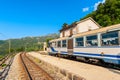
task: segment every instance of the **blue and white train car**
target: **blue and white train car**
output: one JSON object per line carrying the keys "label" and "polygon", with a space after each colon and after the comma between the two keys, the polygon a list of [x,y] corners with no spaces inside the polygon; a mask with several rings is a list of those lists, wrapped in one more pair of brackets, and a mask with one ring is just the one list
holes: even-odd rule
{"label": "blue and white train car", "polygon": [[84,32],[77,34],[67,37],[63,37],[56,39],[50,41],[50,46],[49,51],[51,54],[55,54],[60,53],[62,55],[69,55],[78,57],[82,57],[86,59],[86,60],[95,59],[103,61],[107,63],[110,63],[120,65],[120,24],[115,24],[117,25],[114,25],[102,28],[97,29]]}
{"label": "blue and white train car", "polygon": [[103,60],[104,62],[116,64],[120,64],[120,24],[116,25],[115,25],[99,29],[87,32],[80,34],[74,35],[73,38],[73,42],[74,40],[73,45],[74,43],[73,51],[73,55],[77,56],[81,56],[89,59],[91,58],[100,59],[98,60]]}
{"label": "blue and white train car", "polygon": [[65,38],[61,38],[52,40],[49,42],[51,47],[50,46],[49,51],[52,55],[53,54],[57,55],[57,53],[59,53],[65,55],[67,54],[67,49],[68,51],[67,47],[66,42],[67,44],[67,38],[69,37],[63,37]]}

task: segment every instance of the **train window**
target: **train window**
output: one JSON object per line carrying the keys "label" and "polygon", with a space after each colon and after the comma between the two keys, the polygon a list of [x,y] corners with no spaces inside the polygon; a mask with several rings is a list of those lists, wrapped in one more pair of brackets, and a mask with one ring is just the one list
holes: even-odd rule
{"label": "train window", "polygon": [[61,41],[58,41],[57,47],[61,47]]}
{"label": "train window", "polygon": [[52,47],[56,47],[56,42],[52,42]]}
{"label": "train window", "polygon": [[62,47],[66,47],[66,40],[63,40],[62,43]]}
{"label": "train window", "polygon": [[110,46],[115,45],[119,45],[118,38],[118,32],[116,31],[117,32],[113,32],[105,33],[101,35],[102,37],[102,45],[104,46],[108,46],[109,45]]}
{"label": "train window", "polygon": [[84,42],[83,44],[83,37],[79,38],[76,38],[76,42],[75,46],[78,47],[83,46]]}
{"label": "train window", "polygon": [[93,35],[91,36],[87,36],[86,39],[87,39],[86,42],[86,46],[97,46],[98,44],[97,35]]}
{"label": "train window", "polygon": [[57,47],[56,42],[54,42],[54,47]]}
{"label": "train window", "polygon": [[48,47],[52,47],[52,43],[50,41],[47,45]]}
{"label": "train window", "polygon": [[54,43],[52,41],[52,47],[54,47]]}

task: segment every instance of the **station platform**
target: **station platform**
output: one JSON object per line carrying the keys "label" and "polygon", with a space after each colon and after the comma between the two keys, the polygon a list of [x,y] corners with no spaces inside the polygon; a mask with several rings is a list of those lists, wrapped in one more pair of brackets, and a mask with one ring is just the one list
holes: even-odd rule
{"label": "station platform", "polygon": [[50,64],[60,68],[61,69],[63,69],[70,72],[80,76],[86,79],[87,80],[120,80],[120,71],[118,70],[106,68],[99,66],[88,64],[80,62],[69,60],[61,58],[51,56],[47,55],[41,55],[40,53],[36,52],[29,52],[28,54],[32,56],[48,63],[50,63]]}

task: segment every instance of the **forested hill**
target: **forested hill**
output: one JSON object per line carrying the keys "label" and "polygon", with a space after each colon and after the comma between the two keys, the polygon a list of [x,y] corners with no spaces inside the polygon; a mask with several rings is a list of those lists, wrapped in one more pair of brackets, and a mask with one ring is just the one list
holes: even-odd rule
{"label": "forested hill", "polygon": [[[19,39],[10,39],[11,45],[11,52],[14,52],[25,51],[25,49],[28,51],[32,51],[41,50],[43,46],[43,42],[46,42],[46,40],[51,39],[58,38],[59,36],[59,34],[48,34],[50,35],[35,37],[26,37]],[[0,55],[2,54],[6,54],[10,51],[8,51],[9,40],[0,40]]]}
{"label": "forested hill", "polygon": [[120,0],[106,0],[105,3],[101,4],[103,3],[98,4],[100,5],[98,6],[96,11],[94,11],[83,18],[84,19],[88,17],[91,17],[102,26],[104,27],[107,26],[120,23]]}

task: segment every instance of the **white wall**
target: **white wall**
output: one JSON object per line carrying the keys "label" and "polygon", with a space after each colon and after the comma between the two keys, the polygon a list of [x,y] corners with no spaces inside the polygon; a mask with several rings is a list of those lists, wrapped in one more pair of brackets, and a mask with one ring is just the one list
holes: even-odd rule
{"label": "white wall", "polygon": [[[99,27],[97,24],[90,19],[80,22],[78,22],[78,23],[72,30],[73,35],[83,32],[86,32],[90,30],[98,29]],[[69,29],[65,31],[65,37],[71,36],[70,35],[70,29]],[[60,37],[64,37],[62,35],[62,31],[60,34]]]}
{"label": "white wall", "polygon": [[77,28],[75,26],[72,31],[73,35],[76,34],[77,34]]}
{"label": "white wall", "polygon": [[119,51],[120,48],[74,48],[74,52],[80,52],[89,53],[93,54],[91,53],[97,54],[101,54],[103,52],[105,54],[107,54],[116,55],[120,53],[120,49]]}
{"label": "white wall", "polygon": [[54,48],[56,51],[61,52],[62,51],[67,52],[67,47],[63,48]]}
{"label": "white wall", "polygon": [[65,37],[71,36],[70,35],[70,29],[69,29],[65,31]]}
{"label": "white wall", "polygon": [[63,32],[60,33],[60,38],[63,37],[63,33],[62,35]]}
{"label": "white wall", "polygon": [[87,21],[81,22],[78,24],[77,24],[76,28],[78,29],[77,32],[78,30],[77,34],[78,33],[89,31],[89,29],[94,30],[94,29],[98,29],[99,28],[98,25],[96,25],[93,21],[89,20],[85,20]]}

